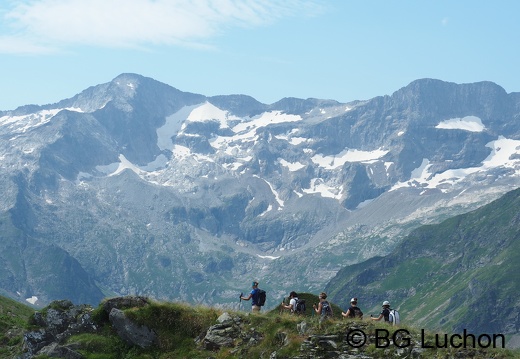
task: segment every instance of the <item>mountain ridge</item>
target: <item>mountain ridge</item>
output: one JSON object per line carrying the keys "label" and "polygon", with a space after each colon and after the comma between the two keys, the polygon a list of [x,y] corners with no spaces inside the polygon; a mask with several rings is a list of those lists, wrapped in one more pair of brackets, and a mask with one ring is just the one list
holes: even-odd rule
{"label": "mountain ridge", "polygon": [[[520,131],[514,120],[519,117],[520,98],[488,83],[458,85],[437,80],[419,80],[387,96],[344,104],[331,100],[285,98],[267,106],[246,95],[206,96],[184,92],[141,75],[123,74],[108,83],[94,86],[67,100],[42,107],[28,106],[0,114],[0,136],[6,140],[0,151],[3,169],[0,175],[0,188],[4,200],[0,209],[15,226],[45,246],[59,247],[78,262],[102,293],[145,294],[159,298],[230,306],[245,284],[256,278],[274,297],[282,296],[290,285],[305,291],[317,291],[345,265],[388,253],[413,228],[474,209],[518,186],[516,142]],[[37,297],[44,303],[54,299],[17,269],[9,269],[8,276],[20,278],[17,282],[2,282],[2,288],[18,299]],[[303,268],[301,278],[280,276],[294,266]],[[15,243],[15,237],[2,237],[5,243]],[[74,300],[75,292],[65,297]],[[98,297],[87,300],[97,304]]]}
{"label": "mountain ridge", "polygon": [[496,200],[473,211],[453,217],[437,224],[423,226],[414,230],[385,257],[374,257],[367,261],[344,268],[328,283],[326,289],[330,297],[340,305],[346,306],[349,297],[358,296],[368,308],[378,308],[382,300],[389,300],[407,320],[433,329],[448,330],[459,333],[463,330],[509,334],[515,342],[520,338],[518,329],[520,325],[516,314],[520,308],[518,297],[520,288],[515,276],[519,269],[518,252],[520,254],[518,224],[520,217],[520,189],[515,189]]}

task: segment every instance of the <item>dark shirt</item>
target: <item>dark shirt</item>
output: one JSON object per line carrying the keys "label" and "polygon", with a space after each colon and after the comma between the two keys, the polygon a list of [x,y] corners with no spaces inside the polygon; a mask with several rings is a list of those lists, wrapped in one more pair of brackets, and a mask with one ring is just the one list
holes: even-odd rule
{"label": "dark shirt", "polygon": [[351,308],[350,306],[348,310],[349,312],[349,316],[347,317],[351,318],[355,318],[356,312],[360,312],[360,309],[356,306],[351,306]]}
{"label": "dark shirt", "polygon": [[390,310],[386,308],[384,308],[380,314],[382,314],[384,317],[384,321],[388,322],[389,320]]}

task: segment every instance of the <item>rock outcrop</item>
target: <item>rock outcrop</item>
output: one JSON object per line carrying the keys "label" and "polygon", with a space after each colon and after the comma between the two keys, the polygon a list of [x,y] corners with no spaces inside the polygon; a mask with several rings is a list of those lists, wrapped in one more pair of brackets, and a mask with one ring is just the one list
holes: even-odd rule
{"label": "rock outcrop", "polygon": [[[181,357],[214,357],[290,359],[403,358],[445,357],[456,358],[506,358],[507,352],[502,357],[499,352],[487,351],[491,343],[481,343],[480,338],[472,344],[461,343],[462,338],[449,338],[404,327],[392,326],[367,320],[340,320],[332,319],[320,325],[316,317],[280,315],[274,312],[259,315],[245,313],[198,310],[175,304],[154,303],[143,297],[130,297],[112,298],[104,302],[95,310],[87,305],[74,305],[68,300],[52,302],[50,306],[34,314],[31,325],[38,328],[24,335],[24,353],[17,359],[29,359],[40,356],[53,358],[80,359],[86,356],[113,357],[123,357],[127,354],[148,356],[179,357],[179,353],[186,353]],[[92,337],[109,336],[108,341],[99,343],[119,343],[116,351],[89,347],[79,338],[70,340],[71,335],[93,333]],[[209,319],[200,323],[199,318]],[[122,340],[127,346],[120,346]]]}
{"label": "rock outcrop", "polygon": [[[43,310],[35,313],[32,319],[32,324],[41,328],[25,333],[23,341],[23,354],[21,359],[28,359],[38,355],[45,355],[52,357],[74,359],[83,358],[74,344],[70,345],[65,344],[66,340],[73,335],[83,333],[97,333],[101,328],[93,318],[94,309],[89,305],[75,305],[69,300],[52,301],[49,306]],[[124,315],[124,309],[136,307],[142,307],[148,304],[148,299],[143,297],[129,296],[109,299],[102,304],[102,310],[118,334],[126,343],[144,348],[151,346],[156,340],[156,333],[145,326],[133,322]]]}

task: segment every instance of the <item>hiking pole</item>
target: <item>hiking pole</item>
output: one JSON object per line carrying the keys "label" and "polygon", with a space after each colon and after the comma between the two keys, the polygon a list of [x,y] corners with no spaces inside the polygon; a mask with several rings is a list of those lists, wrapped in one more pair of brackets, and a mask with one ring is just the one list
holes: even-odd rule
{"label": "hiking pole", "polygon": [[285,297],[283,297],[282,300],[280,307],[279,315],[282,315],[284,311],[283,305],[285,301]]}

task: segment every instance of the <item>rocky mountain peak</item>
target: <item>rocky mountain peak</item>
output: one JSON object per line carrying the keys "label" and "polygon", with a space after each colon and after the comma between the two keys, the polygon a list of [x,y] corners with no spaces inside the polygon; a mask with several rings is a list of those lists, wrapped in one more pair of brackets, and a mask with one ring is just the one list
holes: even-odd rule
{"label": "rocky mountain peak", "polygon": [[[430,79],[418,80],[389,96],[345,104],[332,100],[285,98],[271,105],[263,104],[248,95],[206,96],[182,91],[152,79],[132,74],[122,74],[109,83],[93,86],[71,98],[52,105],[25,108],[22,113],[7,113],[0,116],[0,136],[6,140],[0,146],[3,169],[0,178],[3,218],[15,228],[47,248],[58,248],[75,260],[101,292],[143,294],[161,298],[230,306],[246,278],[253,276],[275,296],[280,296],[291,285],[307,291],[319,290],[343,265],[388,253],[412,228],[470,210],[500,196],[518,184],[518,113],[520,98],[503,93],[498,86],[488,83],[458,85]],[[21,269],[28,260],[20,253],[16,235],[6,235],[0,257],[6,264],[0,282],[4,291],[17,298],[37,296],[43,303],[56,298],[48,288],[60,287],[61,281],[36,286],[32,276]],[[279,276],[290,266],[302,267],[303,274],[297,278]],[[74,276],[70,267],[62,276]],[[51,249],[46,260],[55,261]]]}

